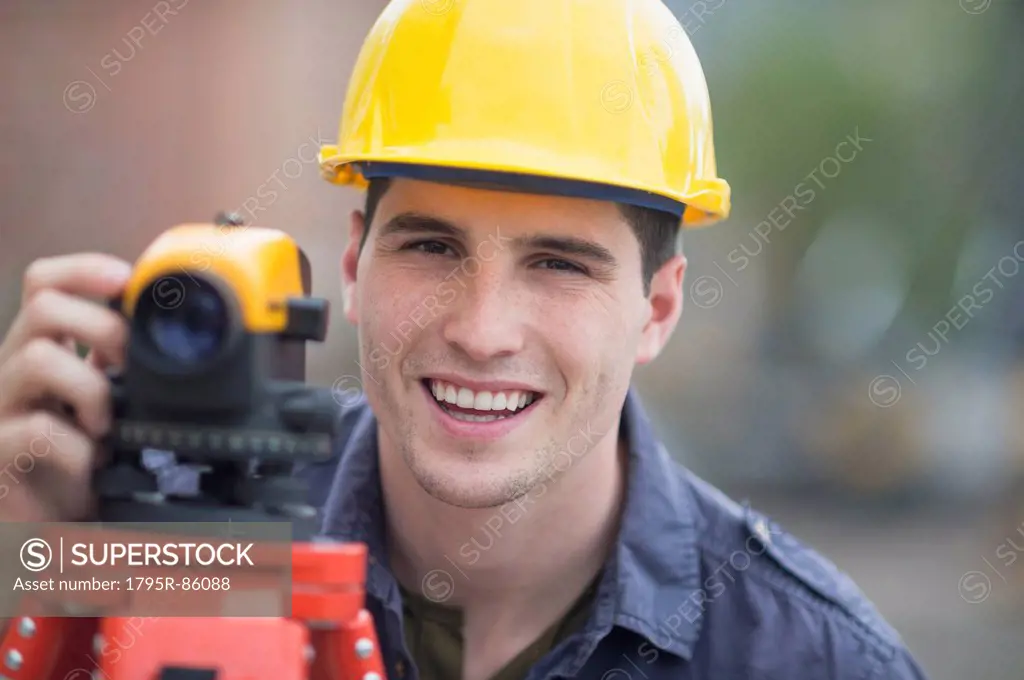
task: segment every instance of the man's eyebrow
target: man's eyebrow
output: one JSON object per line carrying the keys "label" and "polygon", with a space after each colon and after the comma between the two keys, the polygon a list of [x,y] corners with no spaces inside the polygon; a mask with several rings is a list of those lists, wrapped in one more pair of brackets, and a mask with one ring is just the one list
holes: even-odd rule
{"label": "man's eyebrow", "polygon": [[580,256],[594,261],[611,268],[617,267],[618,263],[612,252],[603,246],[592,241],[576,237],[540,235],[542,236],[524,237],[514,239],[513,243],[519,247],[549,250],[568,255]]}
{"label": "man's eyebrow", "polygon": [[426,233],[462,239],[466,239],[466,231],[460,227],[449,221],[435,216],[412,212],[405,212],[394,216],[382,225],[378,234],[378,239],[393,235],[408,234],[422,234]]}
{"label": "man's eyebrow", "polygon": [[[520,249],[540,249],[587,258],[610,268],[617,268],[618,262],[612,252],[600,244],[578,237],[546,235],[537,235],[510,239],[513,246]],[[434,216],[415,212],[405,212],[390,218],[380,229],[378,238],[404,234],[431,234],[459,239],[465,241],[467,237],[467,231],[448,220]]]}

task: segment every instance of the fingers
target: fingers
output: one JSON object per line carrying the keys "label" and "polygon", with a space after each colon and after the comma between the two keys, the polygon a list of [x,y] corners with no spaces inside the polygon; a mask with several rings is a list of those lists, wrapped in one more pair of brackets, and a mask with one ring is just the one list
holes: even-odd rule
{"label": "fingers", "polygon": [[26,413],[37,408],[40,402],[52,400],[72,406],[83,428],[94,438],[100,438],[108,431],[110,424],[110,388],[108,379],[104,374],[49,338],[37,337],[31,340],[0,368],[0,383],[5,387],[0,394],[0,413]]}
{"label": "fingers", "polygon": [[96,452],[93,441],[66,421],[51,413],[38,411],[0,421],[0,451],[4,452],[0,464],[0,517],[15,517],[22,521],[40,521],[81,517],[92,505],[91,478]]}
{"label": "fingers", "polygon": [[111,298],[120,293],[131,274],[131,265],[127,262],[111,255],[100,253],[83,253],[36,260],[26,270],[23,283],[23,303],[42,290],[52,288],[74,295],[96,298]]}
{"label": "fingers", "polygon": [[[9,332],[6,346],[14,352],[35,337],[50,337],[62,342],[66,339],[78,342],[91,348],[105,365],[122,365],[127,333],[127,322],[114,311],[54,288],[44,288],[35,293],[25,304]],[[73,351],[73,343],[63,343]]]}
{"label": "fingers", "polygon": [[[23,519],[62,519],[82,517],[93,505],[92,472],[99,451],[96,443],[110,428],[110,383],[98,366],[122,365],[128,323],[112,310],[91,302],[87,298],[108,299],[120,295],[131,274],[131,264],[103,253],[87,253],[36,260],[26,271],[23,282],[22,307],[0,349],[0,517]],[[49,404],[70,406],[76,412],[77,425],[51,412]],[[74,341],[90,347],[93,356],[86,362],[75,352]]]}

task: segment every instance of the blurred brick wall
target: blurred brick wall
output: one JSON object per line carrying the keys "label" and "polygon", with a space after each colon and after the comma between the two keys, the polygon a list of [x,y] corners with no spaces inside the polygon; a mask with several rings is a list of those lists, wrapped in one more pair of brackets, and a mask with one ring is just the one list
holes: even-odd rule
{"label": "blurred brick wall", "polygon": [[248,207],[260,225],[286,229],[311,254],[315,293],[332,299],[332,344],[311,353],[311,375],[330,364],[327,358],[354,336],[341,317],[337,260],[346,240],[348,211],[358,204],[358,193],[320,181],[314,161],[317,141],[333,141],[350,70],[364,36],[386,3],[382,0],[318,0],[297,4],[266,0],[156,0],[82,3],[65,0],[38,3],[16,0],[0,8],[0,61],[4,66],[0,154],[0,327],[6,329],[16,311],[21,277],[26,265],[40,256],[96,249],[132,259],[161,231],[181,221],[209,221],[218,210]]}

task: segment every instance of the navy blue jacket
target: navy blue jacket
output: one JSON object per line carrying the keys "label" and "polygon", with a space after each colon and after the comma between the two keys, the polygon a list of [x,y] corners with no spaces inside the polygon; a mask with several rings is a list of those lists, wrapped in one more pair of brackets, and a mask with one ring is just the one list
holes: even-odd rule
{"label": "navy blue jacket", "polygon": [[[549,652],[524,679],[577,678],[589,680],[922,680],[926,677],[893,630],[845,574],[749,506],[737,504],[675,462],[655,436],[636,395],[631,393],[624,406],[623,426],[631,457],[626,505],[619,541],[604,571],[587,626]],[[357,402],[342,413],[343,434],[334,459],[300,472],[311,482],[312,503],[321,509],[324,533],[339,539],[366,542],[370,552],[367,585],[368,608],[374,616],[390,679],[414,680],[418,676],[403,639],[401,594],[387,566],[377,456],[376,420],[365,401]],[[457,586],[457,573],[454,568],[438,571],[435,587]]]}

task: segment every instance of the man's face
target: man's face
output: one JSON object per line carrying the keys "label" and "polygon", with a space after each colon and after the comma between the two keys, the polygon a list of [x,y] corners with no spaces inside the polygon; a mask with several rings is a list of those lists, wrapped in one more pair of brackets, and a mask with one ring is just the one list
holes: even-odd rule
{"label": "man's face", "polygon": [[[678,308],[665,319],[666,304],[644,297],[639,243],[614,203],[474,189],[407,180],[395,180],[381,199],[362,252],[357,251],[362,215],[354,215],[353,238],[343,262],[347,280],[347,313],[358,327],[365,393],[386,436],[419,483],[432,496],[459,507],[493,507],[514,499],[567,468],[567,445],[574,465],[615,427],[635,362],[652,359],[667,336],[662,324],[674,323]],[[683,263],[673,285],[680,289]]]}

